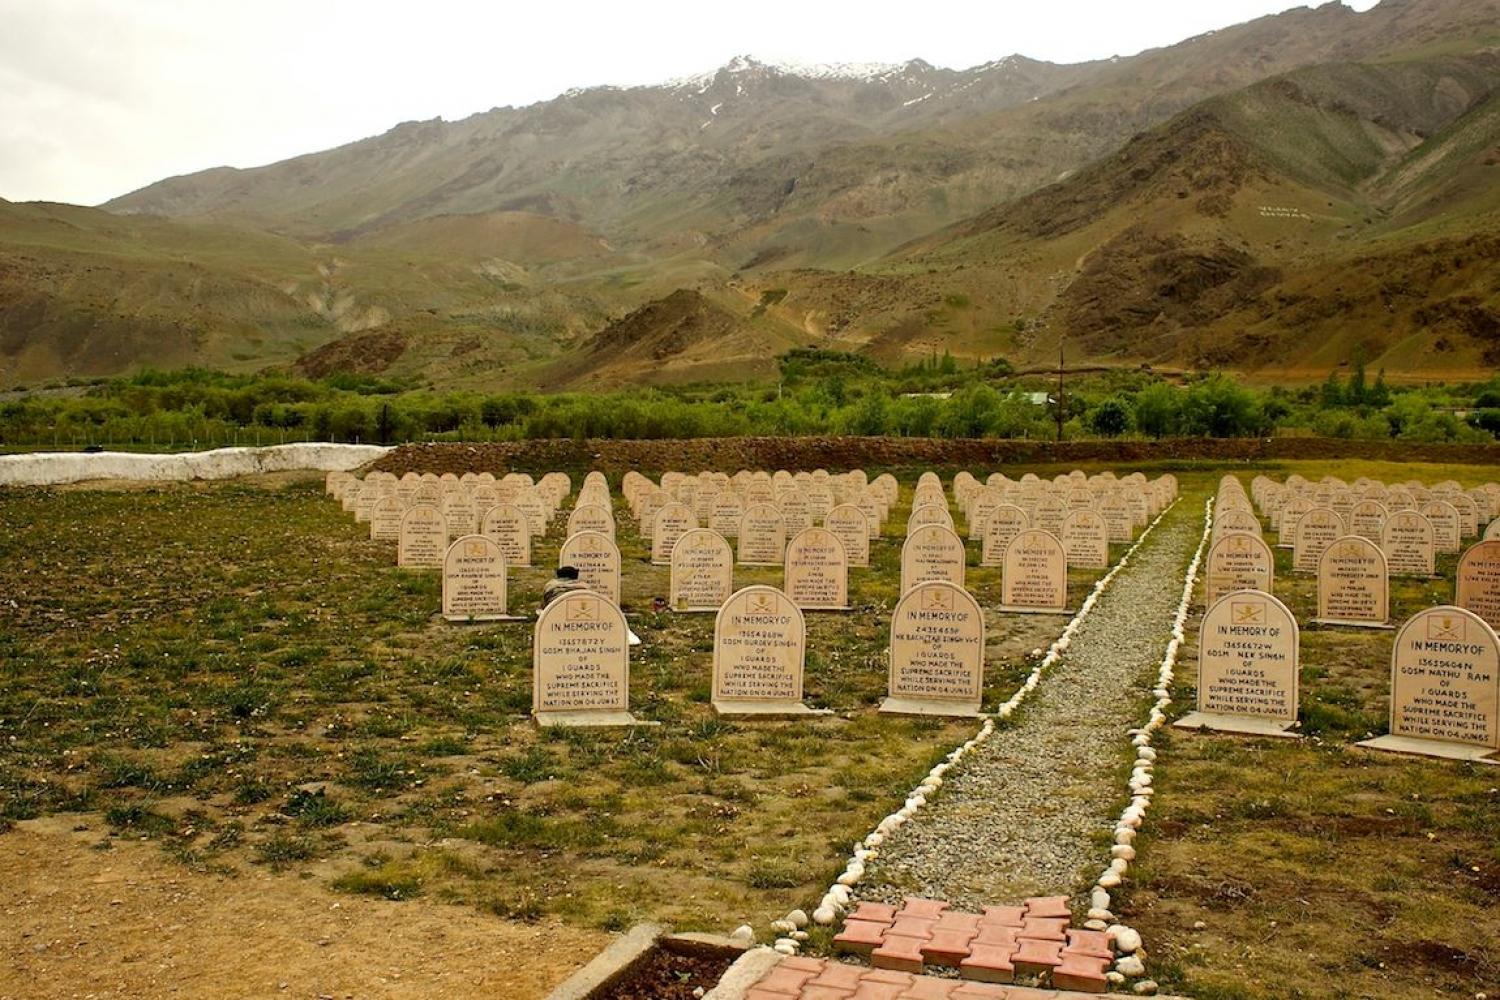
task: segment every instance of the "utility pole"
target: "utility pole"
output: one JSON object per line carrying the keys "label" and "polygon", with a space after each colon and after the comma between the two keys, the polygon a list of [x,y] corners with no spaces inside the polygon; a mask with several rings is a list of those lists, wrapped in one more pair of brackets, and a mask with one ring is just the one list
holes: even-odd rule
{"label": "utility pole", "polygon": [[1063,430],[1065,418],[1064,369],[1064,341],[1060,335],[1059,344],[1059,352],[1058,377],[1056,403],[1057,441],[1061,442],[1063,438]]}

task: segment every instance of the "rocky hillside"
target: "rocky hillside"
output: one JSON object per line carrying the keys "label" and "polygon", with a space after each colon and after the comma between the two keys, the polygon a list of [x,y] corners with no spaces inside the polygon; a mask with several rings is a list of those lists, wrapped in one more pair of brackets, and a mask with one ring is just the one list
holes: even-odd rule
{"label": "rocky hillside", "polygon": [[805,342],[859,349],[892,364],[946,349],[964,358],[1048,359],[1065,337],[1072,353],[1106,363],[1228,366],[1276,377],[1318,377],[1358,348],[1410,372],[1458,373],[1491,358],[1496,284],[1486,238],[1498,228],[1500,0],[1385,0],[1362,14],[1336,3],[1288,11],[1128,57],[1062,67],[1013,55],[961,71],[925,64],[793,68],[742,58],[701,76],[650,87],[587,89],[523,108],[499,108],[459,121],[409,122],[371,139],[250,170],[223,168],[162,181],[96,209],[0,203],[0,387],[62,374],[102,374],[146,365],[295,366],[308,374],[347,369],[416,376],[440,385],[557,387],[764,375],[775,352]]}

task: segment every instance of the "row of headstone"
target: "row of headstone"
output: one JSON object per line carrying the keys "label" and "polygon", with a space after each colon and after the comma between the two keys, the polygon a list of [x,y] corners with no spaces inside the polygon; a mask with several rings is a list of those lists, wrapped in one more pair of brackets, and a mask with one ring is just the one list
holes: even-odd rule
{"label": "row of headstone", "polygon": [[[1015,482],[997,472],[983,484],[965,471],[954,477],[953,492],[956,503],[964,513],[970,538],[981,540],[981,566],[1002,566],[1006,546],[1016,533],[1031,528],[1046,530],[1063,541],[1072,565],[1085,568],[1101,568],[1108,563],[1107,547],[1110,542],[1126,543],[1177,496],[1177,480],[1169,474],[1150,481],[1138,472],[1119,479],[1109,472],[1088,476],[1077,470],[1048,481],[1029,474]],[[920,508],[913,508],[912,520],[920,520]]]}
{"label": "row of headstone", "polygon": [[[719,472],[704,472],[691,476],[678,472],[666,472],[657,483],[632,469],[622,478],[621,491],[644,539],[655,541],[661,510],[671,509],[665,526],[679,533],[689,527],[709,527],[727,538],[737,538],[748,520],[766,530],[772,508],[780,519],[783,541],[806,527],[825,525],[834,508],[849,505],[865,515],[865,530],[870,538],[877,538],[900,489],[894,477],[886,473],[871,481],[861,469],[836,475],[823,470],[793,473],[740,470],[732,476]],[[663,565],[670,550],[670,543],[664,548],[653,547],[653,560]],[[780,562],[761,553],[759,558],[773,563]]]}
{"label": "row of headstone", "polygon": [[[541,725],[608,726],[640,724],[628,709],[629,661],[627,625],[617,606],[600,595],[581,591],[564,595],[543,610],[535,626],[533,648],[533,714]],[[888,695],[879,710],[887,713],[970,717],[978,715],[982,698],[985,639],[983,615],[977,601],[962,588],[943,581],[926,581],[909,590],[899,601],[891,621]],[[734,592],[718,610],[715,621],[711,691],[714,709],[722,715],[793,717],[827,713],[810,708],[803,702],[807,625],[802,611],[788,595],[775,588],[757,585]]]}
{"label": "row of headstone", "polygon": [[[458,538],[477,533],[491,537],[504,547],[511,565],[529,566],[532,538],[544,534],[559,505],[571,492],[571,480],[564,473],[550,473],[534,483],[529,475],[513,472],[497,480],[491,473],[438,474],[409,472],[402,476],[376,471],[360,479],[349,473],[329,473],[324,486],[361,523],[368,523],[372,540],[397,542],[398,566],[437,568],[448,544]],[[441,532],[441,541],[432,540]]]}
{"label": "row of headstone", "polygon": [[[1207,568],[1207,609],[1200,629],[1196,710],[1179,720],[1177,726],[1267,735],[1290,735],[1297,721],[1300,635],[1291,610],[1271,594],[1271,554],[1260,537],[1258,520],[1244,518],[1249,501],[1237,479],[1227,476],[1220,482]],[[1396,634],[1392,653],[1389,733],[1360,744],[1382,750],[1468,760],[1492,760],[1500,750],[1500,643],[1493,616],[1500,615],[1500,540],[1483,540],[1470,547],[1459,561],[1456,604],[1426,609],[1409,618]],[[1387,553],[1365,534],[1345,533],[1335,537],[1318,553],[1318,623],[1384,627],[1388,614]]]}

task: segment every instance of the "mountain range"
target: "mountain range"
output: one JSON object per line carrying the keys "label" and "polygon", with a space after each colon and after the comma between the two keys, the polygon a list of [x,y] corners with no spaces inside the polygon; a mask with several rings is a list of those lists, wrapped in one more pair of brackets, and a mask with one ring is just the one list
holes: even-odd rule
{"label": "mountain range", "polygon": [[175,365],[408,375],[434,385],[558,388],[764,377],[785,348],[811,345],[863,352],[892,365],[946,351],[964,360],[1005,357],[1022,366],[1054,363],[1060,345],[1071,362],[1173,369],[1222,367],[1262,380],[1312,380],[1360,355],[1398,378],[1472,378],[1500,358],[1500,0],[1385,0],[1362,14],[1336,3],[1288,11],[1128,57],[1064,66],[1013,55],[961,71],[924,63],[797,68],[740,57],[711,73],[649,87],[585,89],[522,108],[501,107],[458,121],[407,122],[369,139],[253,169],[220,168],[163,180],[94,208],[0,201],[0,385]]}

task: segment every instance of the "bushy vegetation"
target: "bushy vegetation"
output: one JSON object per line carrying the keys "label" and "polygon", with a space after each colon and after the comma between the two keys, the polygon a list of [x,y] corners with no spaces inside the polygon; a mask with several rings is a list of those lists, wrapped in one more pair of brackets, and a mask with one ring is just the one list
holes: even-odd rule
{"label": "bushy vegetation", "polygon": [[[703,385],[582,393],[437,391],[406,382],[340,375],[317,381],[274,374],[236,375],[193,369],[43,389],[0,402],[0,445],[11,448],[104,446],[164,449],[309,440],[387,443],[428,440],[501,440],[582,437],[628,439],[761,435],[845,434],[862,436],[1052,438],[1058,431],[1057,388],[1053,377],[1018,376],[1004,359],[964,366],[947,354],[898,370],[887,370],[865,355],[809,348],[782,355],[777,383]],[[1061,394],[1065,437],[1233,437],[1291,435],[1440,442],[1491,442],[1500,430],[1500,379],[1460,386],[1392,387],[1357,362],[1346,376],[1332,374],[1319,386],[1258,390],[1220,373],[1204,373],[1171,382],[1149,372],[1121,372],[1068,379]]]}

